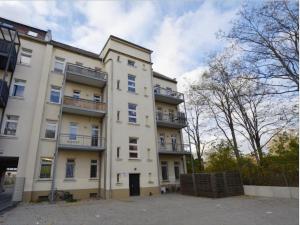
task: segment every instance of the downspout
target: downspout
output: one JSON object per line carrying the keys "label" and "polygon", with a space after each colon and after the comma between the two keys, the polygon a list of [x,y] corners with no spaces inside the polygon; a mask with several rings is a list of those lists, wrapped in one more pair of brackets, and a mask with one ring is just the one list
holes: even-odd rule
{"label": "downspout", "polygon": [[99,163],[98,164],[99,169],[98,170],[99,176],[98,180],[99,178],[98,185],[98,198],[102,197],[101,196],[101,151],[99,151],[98,156]]}
{"label": "downspout", "polygon": [[[110,166],[109,164],[110,169],[109,174],[110,172],[109,187],[109,197],[111,200],[112,196],[112,149],[113,137],[112,132],[113,114],[113,61],[110,57],[104,64],[105,64],[109,61],[111,61],[112,62],[111,67],[111,94],[112,92],[111,99],[111,109],[110,126],[110,133],[109,135],[111,148],[110,151]],[[109,96],[107,94],[107,100]],[[106,160],[107,162],[107,158],[106,156]],[[107,150],[106,151],[107,153]]]}
{"label": "downspout", "polygon": [[56,173],[56,169],[58,157],[58,145],[60,141],[61,126],[62,120],[62,110],[64,98],[64,94],[66,77],[66,68],[65,68],[63,81],[62,84],[61,99],[61,103],[59,115],[59,121],[57,131],[58,129],[57,135],[57,139],[56,143],[54,156],[53,159],[53,173],[51,185],[50,199],[50,203],[54,203],[54,193],[55,185]]}
{"label": "downspout", "polygon": [[[190,136],[188,134],[187,137],[188,135],[189,146],[191,157],[192,174],[193,187],[195,196],[197,196],[197,192],[195,180],[195,176],[194,165],[193,157],[192,153],[191,144]],[[184,95],[183,96],[184,104],[185,116],[186,118],[187,114],[185,100]],[[189,127],[189,124],[187,118],[184,119],[186,119],[187,127]]]}

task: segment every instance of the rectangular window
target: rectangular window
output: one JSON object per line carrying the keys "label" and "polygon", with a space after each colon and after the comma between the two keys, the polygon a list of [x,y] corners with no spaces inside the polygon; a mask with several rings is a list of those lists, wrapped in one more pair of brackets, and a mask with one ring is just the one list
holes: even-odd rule
{"label": "rectangular window", "polygon": [[120,80],[117,80],[117,89],[120,90]]}
{"label": "rectangular window", "polygon": [[180,176],[180,163],[178,162],[174,162],[174,169],[175,179],[178,180],[179,180]]}
{"label": "rectangular window", "polygon": [[128,121],[131,123],[136,123],[137,121],[137,117],[136,110],[137,106],[136,104],[128,103]]}
{"label": "rectangular window", "polygon": [[135,82],[135,76],[134,75],[130,75],[129,73],[128,78],[128,91],[131,92],[135,92],[135,85],[136,87]]}
{"label": "rectangular window", "polygon": [[117,173],[117,183],[120,183],[120,173]]}
{"label": "rectangular window", "polygon": [[15,79],[12,92],[12,96],[23,97],[24,97],[25,85],[26,81],[23,80]]}
{"label": "rectangular window", "polygon": [[26,65],[30,65],[32,56],[32,50],[24,48],[21,49],[20,60],[20,64]]}
{"label": "rectangular window", "polygon": [[7,116],[4,132],[5,135],[10,135],[15,136],[16,134],[17,127],[19,118],[19,116],[11,115],[7,115]]}
{"label": "rectangular window", "polygon": [[120,158],[120,147],[117,147],[117,158]]}
{"label": "rectangular window", "polygon": [[117,121],[120,121],[120,111],[117,111]]}
{"label": "rectangular window", "polygon": [[61,89],[58,87],[56,87],[52,86],[51,89],[50,98],[50,102],[53,103],[60,104],[61,100]]}
{"label": "rectangular window", "polygon": [[94,102],[101,102],[101,96],[97,94],[94,94],[93,99]]}
{"label": "rectangular window", "polygon": [[66,178],[74,178],[75,162],[75,160],[73,159],[67,159],[66,166]]}
{"label": "rectangular window", "polygon": [[161,133],[160,136],[160,145],[163,146],[165,145],[165,137],[164,133]]}
{"label": "rectangular window", "polygon": [[138,158],[138,138],[130,137],[129,138],[129,158]]}
{"label": "rectangular window", "polygon": [[73,90],[73,98],[78,99],[80,99],[80,91],[76,90]]}
{"label": "rectangular window", "polygon": [[135,66],[135,62],[132,60],[128,60],[128,66],[130,66],[134,67]]}
{"label": "rectangular window", "polygon": [[90,174],[90,178],[96,178],[97,177],[97,173],[98,161],[96,160],[91,160]]}
{"label": "rectangular window", "polygon": [[70,131],[69,136],[69,140],[76,140],[77,138],[77,125],[78,124],[74,123],[71,122],[69,126],[69,133]]}
{"label": "rectangular window", "polygon": [[161,164],[162,179],[163,181],[167,181],[168,179],[168,163],[166,161],[162,161]]}
{"label": "rectangular window", "polygon": [[51,158],[41,158],[40,176],[38,177],[43,178],[51,178],[51,174],[52,160]]}
{"label": "rectangular window", "polygon": [[46,126],[45,137],[45,138],[54,139],[56,138],[57,124],[57,122],[51,122],[49,121]]}
{"label": "rectangular window", "polygon": [[54,66],[54,70],[53,68],[54,72],[60,73],[63,73],[64,72],[65,64],[65,60],[64,58],[56,57],[55,56]]}

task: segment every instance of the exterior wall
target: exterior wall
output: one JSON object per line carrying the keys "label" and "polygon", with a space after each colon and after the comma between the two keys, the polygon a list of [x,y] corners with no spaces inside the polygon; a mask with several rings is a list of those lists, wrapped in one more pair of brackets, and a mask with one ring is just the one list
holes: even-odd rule
{"label": "exterior wall", "polygon": [[161,88],[170,88],[174,91],[177,91],[177,87],[176,83],[168,81],[155,77],[153,79],[153,86],[158,85],[160,85]]}
{"label": "exterior wall", "polygon": [[299,199],[299,188],[297,187],[289,187],[269,186],[260,186],[248,185],[244,185],[244,194],[247,195],[251,196],[268,197],[284,198]]}
{"label": "exterior wall", "polygon": [[76,90],[80,91],[80,98],[89,100],[93,100],[94,93],[95,94],[100,95],[103,100],[103,89],[98,88],[85,85],[80,84],[67,81],[65,86],[64,95],[65,96],[73,96],[73,91]]}
{"label": "exterior wall", "polygon": [[[165,143],[168,144],[172,143],[171,141],[171,137],[174,136],[176,137],[176,143],[179,144],[184,144],[182,140],[181,139],[181,131],[177,129],[168,128],[164,128],[160,127],[158,128],[157,129],[157,135],[158,139],[159,139],[160,135],[160,134],[164,134],[165,139]],[[158,143],[159,143],[160,140],[158,140]]]}

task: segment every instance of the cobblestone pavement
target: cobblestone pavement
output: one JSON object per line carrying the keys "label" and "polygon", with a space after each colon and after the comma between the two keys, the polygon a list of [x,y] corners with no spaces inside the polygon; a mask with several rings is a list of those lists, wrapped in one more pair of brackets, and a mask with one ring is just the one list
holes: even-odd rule
{"label": "cobblestone pavement", "polygon": [[81,201],[73,203],[66,203],[50,204],[46,203],[26,204],[22,204],[1,216],[0,217],[0,225],[64,225],[68,224],[73,225],[170,225],[294,225],[298,224],[298,200],[267,198],[258,198],[243,196],[218,199],[200,198],[175,194],[168,194],[168,195],[145,197],[135,197],[124,201],[116,200],[99,200]]}

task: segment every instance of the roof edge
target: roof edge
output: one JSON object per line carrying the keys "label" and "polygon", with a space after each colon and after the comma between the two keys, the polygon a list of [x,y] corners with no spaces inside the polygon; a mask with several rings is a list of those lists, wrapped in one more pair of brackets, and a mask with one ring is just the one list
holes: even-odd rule
{"label": "roof edge", "polygon": [[172,82],[176,84],[177,84],[177,82],[176,78],[173,78],[173,79],[169,77],[155,71],[153,71],[153,76],[157,78]]}

